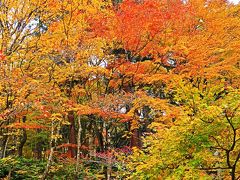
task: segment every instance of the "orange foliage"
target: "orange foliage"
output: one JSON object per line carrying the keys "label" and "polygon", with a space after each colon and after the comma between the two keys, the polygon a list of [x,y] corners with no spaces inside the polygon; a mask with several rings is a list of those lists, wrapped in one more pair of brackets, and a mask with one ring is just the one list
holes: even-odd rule
{"label": "orange foliage", "polygon": [[47,127],[45,126],[33,123],[12,123],[12,124],[5,126],[5,128],[16,129],[46,129]]}

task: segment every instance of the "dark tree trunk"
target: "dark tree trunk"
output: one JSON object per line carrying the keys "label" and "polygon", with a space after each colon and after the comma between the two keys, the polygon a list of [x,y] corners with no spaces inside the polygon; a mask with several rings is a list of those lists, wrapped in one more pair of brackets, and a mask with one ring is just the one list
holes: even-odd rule
{"label": "dark tree trunk", "polygon": [[[22,157],[23,153],[23,149],[25,142],[26,144],[27,138],[27,134],[26,129],[22,129],[23,133],[21,138],[20,139],[20,143],[18,147],[18,156],[21,157]],[[26,121],[26,117],[25,115],[22,119],[23,123],[27,122]]]}
{"label": "dark tree trunk", "polygon": [[100,151],[103,152],[104,150],[104,145],[102,132],[102,128],[101,127],[101,131],[100,133],[98,126],[97,128],[97,123],[94,123],[94,129],[98,140]]}
{"label": "dark tree trunk", "polygon": [[[72,144],[76,144],[76,134],[75,125],[74,118],[74,114],[71,110],[71,112],[69,112],[68,117],[69,123],[70,121],[69,138],[69,143]],[[73,159],[76,155],[76,148],[72,147],[69,147],[68,151],[70,151],[71,156]]]}
{"label": "dark tree trunk", "polygon": [[6,146],[6,145],[8,137],[7,135],[4,135],[2,141],[0,145],[1,145],[1,158],[4,158],[5,157],[6,149],[5,150]]}
{"label": "dark tree trunk", "polygon": [[[0,152],[1,158],[5,158],[6,157],[7,147],[9,136],[7,135],[8,133],[8,129],[6,128],[1,128],[1,132],[2,140],[0,142],[1,151]],[[6,120],[8,121],[2,123],[1,126],[4,125],[5,125],[5,126],[9,124],[9,120]]]}
{"label": "dark tree trunk", "polygon": [[42,146],[42,142],[37,142],[36,147],[36,158],[40,160],[41,158],[42,160],[42,149],[43,151]]}
{"label": "dark tree trunk", "polygon": [[234,166],[232,167],[231,176],[231,180],[236,180],[235,174],[236,168],[236,166]]}
{"label": "dark tree trunk", "polygon": [[140,134],[138,129],[134,129],[133,128],[132,133],[130,144],[131,147],[136,147],[140,148],[141,147],[141,143]]}
{"label": "dark tree trunk", "polygon": [[23,153],[23,149],[24,145],[25,144],[27,140],[27,136],[26,129],[23,129],[23,134],[21,138],[20,139],[20,143],[18,147],[18,156],[21,157],[22,157]]}
{"label": "dark tree trunk", "polygon": [[[36,145],[35,149],[36,148],[35,150],[36,154],[35,153],[35,158],[40,159],[38,160],[42,159],[43,144],[44,144],[43,140],[41,138],[37,141]],[[37,129],[37,133],[40,133],[41,131],[41,129]]]}

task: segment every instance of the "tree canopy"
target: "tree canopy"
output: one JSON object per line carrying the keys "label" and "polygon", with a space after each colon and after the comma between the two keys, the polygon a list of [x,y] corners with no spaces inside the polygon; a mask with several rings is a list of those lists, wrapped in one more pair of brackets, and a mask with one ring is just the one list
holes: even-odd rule
{"label": "tree canopy", "polygon": [[17,179],[176,179],[240,179],[240,9],[240,5],[223,0],[97,0],[0,0],[0,178]]}

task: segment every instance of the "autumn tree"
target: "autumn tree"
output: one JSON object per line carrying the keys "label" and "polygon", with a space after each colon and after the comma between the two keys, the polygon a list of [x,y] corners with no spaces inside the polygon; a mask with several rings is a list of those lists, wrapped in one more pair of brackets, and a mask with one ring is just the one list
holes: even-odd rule
{"label": "autumn tree", "polygon": [[36,165],[39,173],[34,174],[34,178],[48,179],[58,177],[81,179],[87,178],[110,179],[130,178],[153,179],[163,178],[178,179],[210,178],[239,179],[239,33],[239,7],[220,0],[205,1],[201,0],[188,1],[174,0],[145,0],[141,1],[129,0],[122,1],[78,0],[47,0],[42,2],[25,0],[0,1],[0,67],[0,130],[1,146],[0,153],[4,171],[0,171],[0,177],[15,177],[30,171],[20,165],[26,161],[15,157],[27,158],[35,163],[33,158],[43,160],[43,164]]}
{"label": "autumn tree", "polygon": [[[153,102],[151,102],[152,110],[152,114],[155,115],[154,121],[149,127],[153,130],[148,137],[145,138],[143,150],[136,150],[133,155],[129,167],[132,171],[133,175],[130,177],[155,178],[163,177],[176,178],[198,178],[202,177],[215,178],[224,178],[239,179],[239,146],[238,148],[239,128],[239,91],[239,67],[238,48],[232,48],[237,45],[239,40],[236,36],[239,26],[236,12],[239,7],[228,4],[222,1],[209,1],[206,5],[206,1],[190,1],[184,5],[191,6],[193,20],[191,26],[183,26],[183,30],[188,30],[183,34],[173,33],[173,38],[176,42],[163,47],[171,49],[165,57],[165,62],[169,64],[167,68],[165,63],[160,64],[159,68],[151,78],[147,78],[147,82],[152,82],[149,95],[155,97]],[[168,111],[160,106],[154,107],[161,99],[166,99],[165,105],[170,106]],[[165,66],[165,75],[157,76],[157,72]],[[157,115],[156,111],[160,111],[163,115]],[[155,86],[160,83],[160,89]],[[179,15],[179,19],[183,18]]]}

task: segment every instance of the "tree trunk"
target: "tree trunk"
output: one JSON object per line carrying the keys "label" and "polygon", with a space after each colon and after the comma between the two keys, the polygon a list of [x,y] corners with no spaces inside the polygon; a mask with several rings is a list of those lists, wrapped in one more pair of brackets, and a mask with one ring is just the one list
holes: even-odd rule
{"label": "tree trunk", "polygon": [[104,123],[104,127],[106,132],[105,143],[106,141],[105,145],[105,149],[107,154],[106,159],[107,157],[107,164],[104,168],[105,174],[105,178],[106,180],[110,180],[111,179],[112,165],[112,158],[110,153],[111,149],[110,145],[111,143],[110,144],[111,140],[111,136],[109,130],[108,126],[107,128],[105,121]]}
{"label": "tree trunk", "polygon": [[42,158],[42,150],[43,150],[42,146],[42,142],[37,142],[36,147],[36,158],[39,160],[43,159]]}
{"label": "tree trunk", "polygon": [[22,137],[20,139],[20,143],[18,147],[18,156],[21,157],[23,156],[23,149],[25,142],[26,144],[27,138],[27,134],[26,129],[22,129],[23,133]]}
{"label": "tree trunk", "polygon": [[50,151],[47,163],[45,170],[41,179],[44,180],[46,179],[49,171],[49,169],[52,163],[53,154],[54,150],[54,140],[55,142],[56,144],[56,138],[55,141],[53,138],[55,134],[54,133],[54,123],[52,120],[51,129],[51,134],[50,147]]}
{"label": "tree trunk", "polygon": [[[74,114],[71,110],[71,112],[69,112],[68,117],[69,123],[70,121],[69,138],[69,143],[72,144],[76,144],[76,136],[75,125],[74,118]],[[73,147],[69,147],[68,152],[69,150],[72,158],[76,157],[76,149]]]}
{"label": "tree trunk", "polygon": [[6,156],[7,147],[9,139],[9,137],[7,134],[5,141],[4,139],[3,147],[3,151],[2,158],[5,158]]}
{"label": "tree trunk", "polygon": [[79,171],[80,156],[81,151],[80,153],[81,141],[81,133],[82,129],[81,124],[81,118],[79,114],[78,121],[78,129],[77,144],[77,154],[76,169],[76,175],[78,179]]}
{"label": "tree trunk", "polygon": [[93,132],[94,134],[93,129],[90,129],[89,136],[89,154],[91,158],[94,158],[96,155],[96,151],[94,143],[94,136]]}
{"label": "tree trunk", "polygon": [[[1,158],[5,158],[6,156],[7,147],[9,139],[9,135],[7,135],[9,130],[4,128],[1,128],[1,132],[2,140],[0,141],[0,145],[1,149],[0,156]],[[1,124],[1,126],[3,125],[7,125],[9,124],[9,120],[7,120],[6,124],[4,123]]]}
{"label": "tree trunk", "polygon": [[97,138],[100,150],[102,153],[104,150],[104,145],[102,132],[102,128],[99,130],[98,126],[97,128],[97,123],[94,123],[94,128]]}
{"label": "tree trunk", "polygon": [[[44,142],[40,139],[39,139],[36,144],[35,149],[36,155],[35,153],[35,158],[39,160],[42,159],[43,144]],[[35,132],[40,133],[41,131],[41,129],[37,129],[37,131]]]}
{"label": "tree trunk", "polygon": [[138,129],[134,129],[130,132],[132,132],[130,144],[131,147],[136,147],[140,148],[141,146],[141,142],[140,138],[139,131]]}
{"label": "tree trunk", "polygon": [[107,180],[110,180],[111,178],[112,166],[112,162],[111,151],[110,153],[111,149],[110,146],[111,136],[109,132],[109,130],[107,130],[106,136],[108,137],[107,140],[108,140],[107,145],[108,143],[107,152]]}
{"label": "tree trunk", "polygon": [[[27,134],[26,129],[22,129],[23,133],[22,137],[20,137],[20,143],[18,147],[18,156],[21,157],[22,157],[23,153],[23,149],[25,142],[26,144],[27,138]],[[22,120],[24,124],[26,121],[26,116],[24,116]]]}

